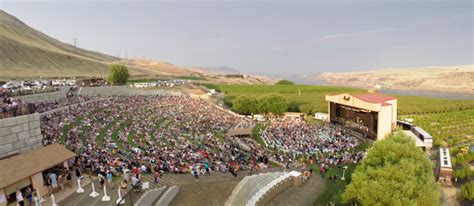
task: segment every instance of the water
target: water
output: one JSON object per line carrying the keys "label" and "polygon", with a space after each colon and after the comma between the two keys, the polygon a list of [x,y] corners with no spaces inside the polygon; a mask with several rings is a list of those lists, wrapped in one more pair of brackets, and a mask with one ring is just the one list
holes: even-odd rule
{"label": "water", "polygon": [[[378,92],[385,94],[393,95],[412,96],[426,96],[435,98],[450,99],[473,100],[474,100],[474,94],[460,93],[438,92],[429,91],[411,90],[400,90],[386,89],[382,89]],[[305,79],[298,77],[284,77],[287,79],[296,83],[296,84],[315,85],[325,86],[332,85],[327,82],[328,81],[322,80],[317,80]]]}

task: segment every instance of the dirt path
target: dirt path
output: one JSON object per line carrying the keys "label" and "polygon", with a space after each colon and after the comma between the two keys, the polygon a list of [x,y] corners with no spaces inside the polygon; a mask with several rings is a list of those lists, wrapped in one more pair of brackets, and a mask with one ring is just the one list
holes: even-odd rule
{"label": "dirt path", "polygon": [[179,205],[188,206],[200,205],[213,206],[223,205],[228,198],[237,184],[238,184],[240,180],[234,180],[232,181],[226,181],[210,183],[196,183],[192,184],[182,185],[181,184],[179,192],[170,204],[172,206],[181,206]]}
{"label": "dirt path", "polygon": [[320,194],[323,190],[325,186],[324,180],[318,175],[315,175],[312,177],[302,185],[298,187],[291,187],[275,196],[267,205],[278,206],[292,206],[296,205],[301,206],[306,206],[313,205],[315,200]]}

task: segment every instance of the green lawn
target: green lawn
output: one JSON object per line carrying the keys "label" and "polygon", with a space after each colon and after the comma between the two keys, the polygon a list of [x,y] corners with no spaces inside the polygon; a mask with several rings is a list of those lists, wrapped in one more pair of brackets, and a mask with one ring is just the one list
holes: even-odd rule
{"label": "green lawn", "polygon": [[[331,168],[325,173],[323,177],[325,181],[325,187],[323,191],[319,197],[315,201],[315,206],[320,204],[325,205],[330,202],[334,203],[337,205],[341,205],[341,196],[345,189],[345,186],[351,182],[351,176],[357,166],[354,164],[350,164],[345,172],[345,180],[341,180],[343,172],[343,168]],[[337,180],[329,180],[329,176],[337,175]],[[315,170],[319,173],[319,169],[313,168]]]}

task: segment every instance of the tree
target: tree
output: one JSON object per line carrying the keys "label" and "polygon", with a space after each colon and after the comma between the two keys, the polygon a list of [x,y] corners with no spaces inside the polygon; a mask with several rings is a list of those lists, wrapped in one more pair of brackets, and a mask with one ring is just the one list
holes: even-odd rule
{"label": "tree", "polygon": [[113,64],[109,66],[109,74],[107,78],[108,83],[111,85],[122,85],[126,84],[130,75],[126,66],[117,64]]}
{"label": "tree", "polygon": [[294,85],[294,82],[288,80],[282,79],[284,80],[281,80],[275,83],[275,85]]}
{"label": "tree", "polygon": [[466,200],[474,200],[474,180],[471,180],[470,182],[466,184],[461,186],[461,197]]}
{"label": "tree", "polygon": [[288,109],[286,109],[290,112],[300,112],[299,105],[299,104],[294,101],[290,102],[288,105]]}
{"label": "tree", "polygon": [[352,176],[352,182],[347,186],[342,198],[345,203],[358,203],[364,205],[439,205],[439,198],[440,192],[433,175],[431,162],[424,156],[422,151],[416,147],[413,141],[408,137],[399,131],[396,135],[389,135],[383,140],[377,141],[369,151],[366,157],[356,169]]}
{"label": "tree", "polygon": [[249,115],[247,114],[257,113],[258,111],[258,106],[257,102],[254,98],[243,96],[238,96],[233,102],[232,109],[236,112],[240,114]]}
{"label": "tree", "polygon": [[276,114],[281,114],[287,111],[288,106],[287,105],[286,101],[283,96],[276,94],[269,94],[259,99],[258,104],[258,109],[260,112]]}

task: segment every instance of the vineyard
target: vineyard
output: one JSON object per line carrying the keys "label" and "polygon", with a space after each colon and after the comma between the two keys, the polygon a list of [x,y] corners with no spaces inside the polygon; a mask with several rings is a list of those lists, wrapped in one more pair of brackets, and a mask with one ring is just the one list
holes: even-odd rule
{"label": "vineyard", "polygon": [[421,127],[429,133],[434,137],[434,144],[438,146],[452,146],[462,142],[469,142],[474,141],[474,109],[470,109],[468,110],[456,111],[433,113],[415,114],[409,115],[404,115],[400,116],[400,119],[411,118],[413,119],[415,124]]}

